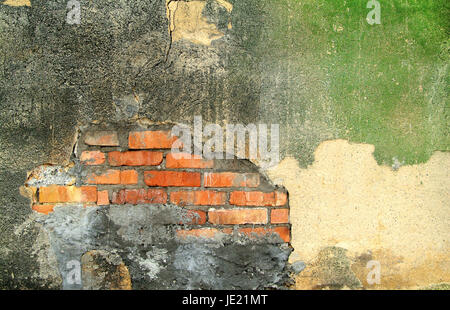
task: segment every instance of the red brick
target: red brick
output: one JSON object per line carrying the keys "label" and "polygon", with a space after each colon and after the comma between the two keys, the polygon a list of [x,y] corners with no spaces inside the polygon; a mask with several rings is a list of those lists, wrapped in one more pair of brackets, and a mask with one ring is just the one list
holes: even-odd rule
{"label": "red brick", "polygon": [[163,171],[144,171],[144,182],[149,186],[159,186],[190,187],[199,187],[201,182],[201,177],[200,173],[194,172],[185,172]]}
{"label": "red brick", "polygon": [[183,206],[188,205],[209,205],[213,206],[218,205],[224,205],[226,202],[226,192],[210,191],[179,191],[170,193],[170,201],[175,204]]}
{"label": "red brick", "polygon": [[169,153],[166,157],[166,168],[199,168],[204,169],[209,168],[213,168],[214,164],[214,160],[204,160],[201,156],[197,155],[182,153],[177,154]]}
{"label": "red brick", "polygon": [[125,190],[122,190],[118,192],[113,192],[112,194],[111,203],[114,204],[125,204],[126,202],[126,195]]}
{"label": "red brick", "polygon": [[210,223],[219,225],[222,224],[266,224],[268,220],[267,209],[224,209],[222,210],[210,210],[208,213]]}
{"label": "red brick", "polygon": [[92,131],[94,132],[89,132],[86,134],[84,142],[88,145],[103,146],[119,146],[119,144],[117,132],[111,131]]}
{"label": "red brick", "polygon": [[285,226],[281,226],[283,227],[277,227],[272,229],[273,231],[274,232],[278,234],[284,242],[290,242],[290,228]]}
{"label": "red brick", "polygon": [[103,190],[105,191],[98,191],[97,198],[97,205],[109,205],[109,195],[107,190]]}
{"label": "red brick", "polygon": [[127,185],[132,184],[137,184],[138,180],[138,175],[137,171],[133,170],[126,170],[122,171],[109,169],[104,173],[98,175],[93,173],[88,177],[86,182],[89,184],[113,185],[118,184],[123,184]]}
{"label": "red brick", "polygon": [[287,202],[287,194],[282,192],[276,191],[274,195],[274,206],[284,206]]}
{"label": "red brick", "polygon": [[133,132],[130,132],[129,137],[129,149],[171,149],[172,145],[178,138],[176,137],[172,137],[170,131],[137,131]]}
{"label": "red brick", "polygon": [[288,223],[289,221],[289,210],[287,209],[272,209],[271,212],[271,223],[275,224],[279,224]]}
{"label": "red brick", "polygon": [[97,151],[85,151],[83,152],[82,153],[80,159],[83,164],[88,165],[100,165],[104,163],[105,161],[105,155],[103,152]]}
{"label": "red brick", "polygon": [[243,228],[239,229],[239,233],[245,234],[249,237],[261,237],[266,235],[277,234],[279,235],[281,239],[285,242],[290,242],[290,231],[289,227],[281,226],[283,227],[267,228],[262,227],[252,228]]}
{"label": "red brick", "polygon": [[88,177],[86,183],[91,184],[120,184],[120,177],[121,173],[120,170],[107,170],[107,171],[101,174],[97,174],[93,173]]}
{"label": "red brick", "polygon": [[177,233],[177,237],[184,239],[190,237],[210,238],[214,238],[217,235],[221,233],[229,234],[233,233],[231,229],[225,229],[221,230],[214,228],[199,228],[201,229],[182,230],[178,230]]}
{"label": "red brick", "polygon": [[143,151],[118,152],[117,152],[109,152],[108,157],[110,166],[155,166],[160,165],[163,159],[163,155],[161,152]]}
{"label": "red brick", "polygon": [[80,187],[70,186],[51,186],[47,187],[41,187],[39,190],[39,203],[65,203],[71,202],[75,203],[92,202],[96,203],[97,199],[97,188],[94,186],[84,186]]}
{"label": "red brick", "polygon": [[123,170],[125,171],[121,171],[120,178],[120,184],[127,185],[137,184],[138,182],[138,172],[135,170]]}
{"label": "red brick", "polygon": [[53,212],[54,208],[54,205],[42,205],[34,204],[32,207],[33,210],[40,213],[48,215],[49,213]]}
{"label": "red brick", "polygon": [[167,202],[167,194],[165,190],[161,189],[125,189],[127,190],[122,190],[118,192],[113,192],[112,203],[115,204],[163,204]]}
{"label": "red brick", "polygon": [[206,223],[206,212],[198,210],[188,210],[187,212],[186,219],[181,223],[179,224],[181,224],[202,225]]}
{"label": "red brick", "polygon": [[230,194],[230,204],[234,205],[243,206],[282,206],[286,204],[287,200],[287,194],[280,192],[271,192],[267,193],[255,191],[254,192],[236,191]]}
{"label": "red brick", "polygon": [[254,173],[248,173],[244,174],[228,172],[224,172],[220,173],[205,173],[204,178],[204,186],[207,187],[258,187],[260,182],[259,175]]}

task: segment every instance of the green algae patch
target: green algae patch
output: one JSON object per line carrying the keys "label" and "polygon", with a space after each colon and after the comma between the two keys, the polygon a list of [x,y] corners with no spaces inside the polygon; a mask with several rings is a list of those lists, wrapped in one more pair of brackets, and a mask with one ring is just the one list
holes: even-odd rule
{"label": "green algae patch", "polygon": [[[281,148],[285,155],[294,155],[303,166],[311,163],[313,151],[321,141],[336,138],[342,138],[375,145],[374,155],[378,163],[391,165],[396,163],[413,164],[427,161],[434,150],[446,151],[450,149],[448,88],[449,82],[448,68],[449,60],[449,22],[450,4],[446,0],[432,1],[392,1],[388,3],[381,1],[381,24],[369,25],[366,18],[371,9],[366,8],[367,1],[329,1],[266,0],[246,2],[245,7],[255,5],[261,14],[253,20],[262,19],[261,30],[248,39],[249,50],[259,59],[261,81],[260,118],[279,121],[281,130]],[[234,2],[235,13],[242,6]]]}

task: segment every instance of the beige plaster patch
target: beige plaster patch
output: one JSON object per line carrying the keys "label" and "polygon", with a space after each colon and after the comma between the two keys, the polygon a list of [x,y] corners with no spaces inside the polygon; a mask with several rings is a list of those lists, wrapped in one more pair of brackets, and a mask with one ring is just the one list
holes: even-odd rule
{"label": "beige plaster patch", "polygon": [[[448,256],[450,249],[450,153],[436,152],[426,164],[400,167],[399,171],[394,171],[389,167],[378,165],[373,156],[374,146],[366,144],[351,144],[344,139],[322,142],[315,152],[315,162],[306,169],[300,168],[294,158],[286,158],[277,166],[267,171],[268,176],[277,183],[284,185],[289,190],[291,211],[290,220],[292,224],[292,244],[295,250],[291,256],[290,261],[303,260],[309,263],[313,262],[321,249],[327,246],[335,246],[347,249],[349,257],[355,260],[355,272],[366,287],[367,283],[364,278],[367,272],[362,264],[357,265],[358,257],[370,254],[371,259],[381,261],[382,284],[378,287],[398,288],[418,286],[450,281],[450,263]],[[308,288],[300,285],[299,288]]]}
{"label": "beige plaster patch", "polygon": [[30,0],[7,0],[2,3],[2,4],[12,6],[31,6],[31,4]]}
{"label": "beige plaster patch", "polygon": [[[216,25],[212,23],[209,23],[205,16],[203,16],[203,10],[206,4],[206,1],[184,1],[166,0],[167,17],[169,22],[169,31],[172,37],[172,42],[184,39],[196,44],[205,45],[210,46],[212,41],[220,38],[225,34],[218,30]],[[233,8],[232,4],[224,0],[215,0],[230,13]],[[231,22],[229,22],[228,28],[231,29]]]}

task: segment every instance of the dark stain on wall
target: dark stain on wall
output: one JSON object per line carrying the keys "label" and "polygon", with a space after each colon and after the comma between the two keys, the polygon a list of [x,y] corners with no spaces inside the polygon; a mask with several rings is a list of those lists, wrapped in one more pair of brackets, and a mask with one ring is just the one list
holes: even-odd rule
{"label": "dark stain on wall", "polygon": [[[67,0],[47,1],[35,0],[30,7],[14,7],[0,5],[0,40],[2,60],[0,64],[0,233],[0,267],[0,286],[4,288],[28,288],[53,287],[52,283],[39,279],[39,265],[32,249],[40,229],[36,224],[24,225],[20,233],[15,233],[17,227],[25,222],[31,213],[28,200],[20,195],[19,190],[31,170],[39,164],[68,164],[74,143],[77,127],[92,121],[118,121],[135,117],[146,117],[154,121],[189,121],[195,115],[202,115],[205,120],[222,122],[225,118],[246,123],[254,118],[253,112],[258,101],[258,83],[244,71],[230,76],[225,67],[236,68],[235,55],[247,55],[237,39],[230,33],[209,47],[199,46],[184,42],[171,42],[166,14],[165,1],[148,0],[112,2],[104,0],[92,1],[81,1],[82,22],[79,26],[66,24]],[[244,19],[240,28],[247,27]]]}

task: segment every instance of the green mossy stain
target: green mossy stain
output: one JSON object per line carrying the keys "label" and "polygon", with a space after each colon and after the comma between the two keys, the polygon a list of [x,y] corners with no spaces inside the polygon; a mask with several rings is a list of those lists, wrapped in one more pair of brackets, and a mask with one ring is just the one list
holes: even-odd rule
{"label": "green mossy stain", "polygon": [[[450,147],[448,90],[449,80],[448,70],[449,58],[449,23],[450,3],[446,1],[398,0],[386,2],[381,1],[381,25],[369,25],[365,19],[369,11],[366,7],[367,1],[268,0],[258,1],[248,0],[245,4],[233,1],[235,15],[250,8],[256,16],[245,22],[248,26],[257,25],[258,31],[248,35],[242,33],[248,51],[258,59],[261,79],[260,110],[261,120],[279,121],[281,130],[281,148],[285,154],[294,155],[304,167],[313,160],[313,152],[321,141],[334,138],[343,138],[355,142],[371,143],[376,147],[374,155],[378,163],[391,165],[395,159],[405,164],[413,164],[427,161],[434,150],[448,151]],[[239,23],[234,22],[235,30],[239,32]],[[242,67],[249,67],[247,62]]]}

